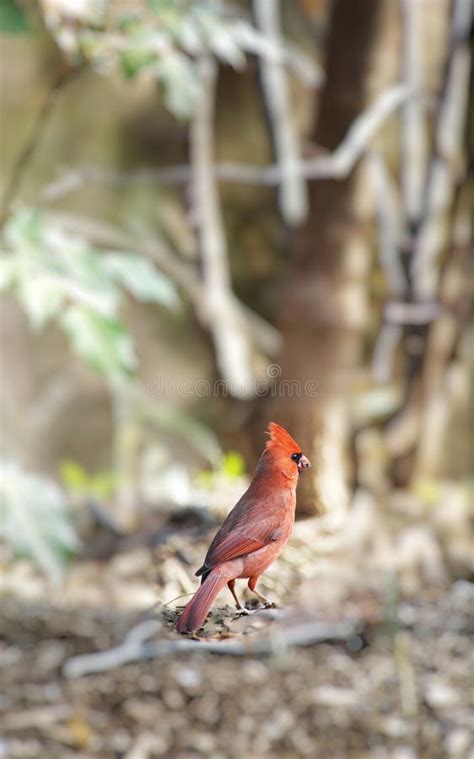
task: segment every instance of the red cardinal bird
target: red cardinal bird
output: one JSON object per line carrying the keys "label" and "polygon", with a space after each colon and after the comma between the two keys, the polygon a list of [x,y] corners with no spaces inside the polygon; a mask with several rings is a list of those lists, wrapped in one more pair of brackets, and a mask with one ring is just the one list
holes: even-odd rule
{"label": "red cardinal bird", "polygon": [[269,601],[255,589],[260,575],[276,560],[289,539],[294,523],[296,499],[296,487],[299,473],[310,466],[309,460],[302,454],[300,447],[283,427],[273,422],[268,427],[269,439],[259,460],[250,486],[229,514],[215,536],[207,552],[203,566],[195,574],[202,577],[202,584],[184,609],[177,622],[177,632],[194,631],[203,625],[212,602],[223,587],[227,584],[234,598],[238,609],[242,608],[234,588],[236,578],[249,578],[248,586],[264,604],[271,605]]}

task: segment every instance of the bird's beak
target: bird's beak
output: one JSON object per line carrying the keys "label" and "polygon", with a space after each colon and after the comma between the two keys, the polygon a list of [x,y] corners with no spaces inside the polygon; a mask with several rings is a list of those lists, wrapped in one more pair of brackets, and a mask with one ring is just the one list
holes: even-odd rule
{"label": "bird's beak", "polygon": [[303,470],[311,467],[311,464],[309,460],[303,455],[299,458],[298,464],[298,468],[299,472],[302,472]]}

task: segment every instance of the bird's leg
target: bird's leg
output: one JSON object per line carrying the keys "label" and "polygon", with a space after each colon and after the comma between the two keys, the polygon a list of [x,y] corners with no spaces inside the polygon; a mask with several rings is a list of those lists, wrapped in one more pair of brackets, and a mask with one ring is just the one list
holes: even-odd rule
{"label": "bird's leg", "polygon": [[227,584],[230,591],[231,592],[236,603],[236,608],[239,610],[244,610],[244,608],[240,602],[236,593],[235,588],[235,579],[231,579],[233,580],[229,580]]}
{"label": "bird's leg", "polygon": [[258,580],[258,576],[254,576],[249,579],[248,586],[249,588],[266,607],[275,607],[275,604],[258,591],[256,589],[256,585]]}

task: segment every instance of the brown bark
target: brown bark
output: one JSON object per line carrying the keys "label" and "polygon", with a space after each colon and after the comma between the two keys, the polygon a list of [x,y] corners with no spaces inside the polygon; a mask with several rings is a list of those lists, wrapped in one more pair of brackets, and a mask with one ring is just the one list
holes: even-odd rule
{"label": "brown bark", "polygon": [[[345,181],[315,181],[310,186],[310,213],[308,221],[295,237],[292,247],[292,262],[287,285],[283,294],[279,324],[285,341],[281,358],[282,378],[296,380],[301,384],[300,398],[284,396],[279,398],[273,408],[273,415],[288,425],[313,463],[312,476],[304,478],[300,486],[299,511],[304,514],[346,506],[349,492],[347,467],[349,438],[347,395],[353,370],[359,365],[367,320],[366,287],[369,251],[365,242],[363,198],[359,172],[355,171]],[[373,86],[376,48],[381,42],[381,26],[385,31],[387,6],[382,0],[335,0],[332,9],[326,61],[326,83],[320,98],[313,141],[332,151],[339,143],[355,118],[377,93]],[[306,382],[318,381],[317,397],[306,392]],[[383,89],[378,75],[377,90]]]}

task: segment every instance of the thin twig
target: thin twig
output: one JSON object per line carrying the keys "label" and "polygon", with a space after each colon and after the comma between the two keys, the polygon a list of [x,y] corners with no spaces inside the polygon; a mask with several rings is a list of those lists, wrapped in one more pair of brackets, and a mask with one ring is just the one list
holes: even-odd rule
{"label": "thin twig", "polygon": [[14,163],[4,194],[2,203],[1,218],[4,219],[7,215],[17,196],[25,172],[33,156],[37,149],[52,111],[57,101],[58,96],[63,89],[66,83],[70,81],[77,71],[73,69],[66,69],[61,72],[49,90],[44,100],[34,121],[31,133],[19,153]]}

